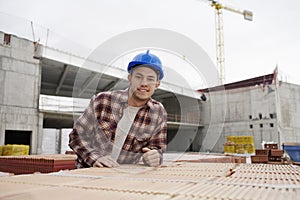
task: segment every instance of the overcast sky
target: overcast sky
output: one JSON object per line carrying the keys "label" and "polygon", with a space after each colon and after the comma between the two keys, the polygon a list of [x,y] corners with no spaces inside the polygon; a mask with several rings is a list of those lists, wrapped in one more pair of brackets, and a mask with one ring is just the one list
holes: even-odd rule
{"label": "overcast sky", "polygon": [[[102,0],[0,0],[0,30],[28,38],[33,39],[31,28],[28,22],[33,21],[35,32],[35,39],[39,39],[45,43],[46,39],[46,30],[50,29],[47,42],[49,46],[58,42],[66,44],[78,52],[86,52],[94,49],[102,43],[112,37],[125,32],[143,28],[158,28],[170,30],[184,35],[200,45],[207,53],[213,62],[216,62],[215,10],[204,0]],[[223,10],[225,57],[225,71],[226,83],[237,81],[262,75],[272,73],[277,64],[283,80],[300,84],[299,60],[300,44],[300,23],[296,20],[300,19],[300,1],[294,0],[224,0],[219,2],[230,7],[242,10],[246,9],[252,11],[254,15],[252,22],[244,20],[243,16],[229,11]]]}

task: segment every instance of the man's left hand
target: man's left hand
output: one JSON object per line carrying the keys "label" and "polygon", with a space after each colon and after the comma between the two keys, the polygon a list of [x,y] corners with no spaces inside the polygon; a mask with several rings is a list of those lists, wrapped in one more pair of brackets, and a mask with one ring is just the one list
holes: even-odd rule
{"label": "man's left hand", "polygon": [[144,163],[152,167],[156,167],[160,165],[160,155],[158,151],[156,150],[152,150],[147,147],[143,147],[145,148],[142,148],[142,152],[144,153],[143,155],[143,159]]}

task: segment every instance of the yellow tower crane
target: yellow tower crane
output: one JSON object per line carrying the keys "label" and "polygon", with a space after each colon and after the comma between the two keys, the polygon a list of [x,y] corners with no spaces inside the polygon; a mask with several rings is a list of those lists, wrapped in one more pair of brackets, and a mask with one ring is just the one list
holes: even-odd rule
{"label": "yellow tower crane", "polygon": [[213,0],[207,0],[211,2],[211,6],[215,8],[216,18],[215,16],[216,34],[216,41],[217,63],[217,67],[219,71],[219,83],[222,84],[225,82],[225,67],[224,48],[224,44],[223,25],[223,15],[222,11],[225,10],[244,15],[244,19],[247,20],[252,21],[253,17],[253,13],[251,11],[247,11],[247,10],[242,11],[232,8],[225,6],[218,2]]}

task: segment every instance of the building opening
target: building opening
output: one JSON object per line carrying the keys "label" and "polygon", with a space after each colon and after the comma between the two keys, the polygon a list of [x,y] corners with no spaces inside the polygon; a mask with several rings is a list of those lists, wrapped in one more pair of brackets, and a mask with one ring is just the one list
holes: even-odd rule
{"label": "building opening", "polygon": [[8,144],[16,144],[29,145],[30,147],[31,135],[32,131],[28,131],[10,130],[5,130],[5,145]]}
{"label": "building opening", "polygon": [[3,40],[4,45],[10,45],[11,39],[11,35],[9,34],[4,34],[4,42]]}

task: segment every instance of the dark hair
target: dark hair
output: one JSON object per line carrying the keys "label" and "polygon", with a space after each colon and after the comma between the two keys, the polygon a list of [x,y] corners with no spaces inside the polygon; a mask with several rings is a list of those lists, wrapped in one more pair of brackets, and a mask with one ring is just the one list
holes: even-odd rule
{"label": "dark hair", "polygon": [[151,69],[156,72],[157,76],[157,80],[159,80],[160,74],[160,72],[152,67],[151,65],[139,64],[140,65],[136,65],[131,68],[130,73],[131,75],[134,70],[135,69],[139,67],[146,67]]}

